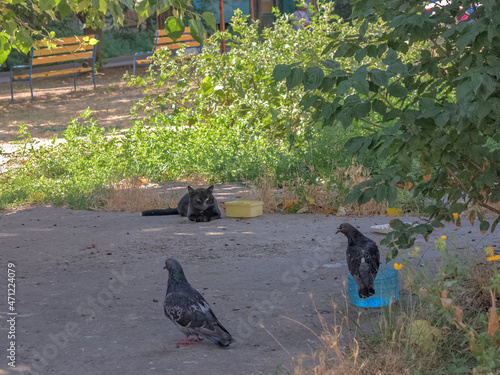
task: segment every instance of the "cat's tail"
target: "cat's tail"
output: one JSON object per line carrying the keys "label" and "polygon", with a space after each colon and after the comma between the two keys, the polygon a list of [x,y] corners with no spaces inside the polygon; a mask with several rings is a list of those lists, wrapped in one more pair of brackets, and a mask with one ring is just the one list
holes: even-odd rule
{"label": "cat's tail", "polygon": [[142,211],[141,215],[143,216],[147,216],[166,215],[174,215],[179,214],[177,208],[170,208],[166,209],[155,209]]}

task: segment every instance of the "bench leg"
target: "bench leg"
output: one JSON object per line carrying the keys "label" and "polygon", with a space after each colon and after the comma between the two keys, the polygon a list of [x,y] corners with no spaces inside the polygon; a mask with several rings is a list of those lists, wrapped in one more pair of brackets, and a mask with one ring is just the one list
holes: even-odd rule
{"label": "bench leg", "polygon": [[14,102],[13,93],[13,73],[11,69],[10,79],[11,95],[11,100],[12,104]]}
{"label": "bench leg", "polygon": [[93,76],[93,80],[94,90],[96,89],[95,72],[95,67],[92,71]]}
{"label": "bench leg", "polygon": [[[75,71],[74,76],[74,91],[76,91],[76,83],[77,75]],[[76,59],[74,62],[74,68],[76,68]]]}
{"label": "bench leg", "polygon": [[31,97],[32,102],[34,100],[33,89],[32,79],[30,75],[29,79],[30,83]]}

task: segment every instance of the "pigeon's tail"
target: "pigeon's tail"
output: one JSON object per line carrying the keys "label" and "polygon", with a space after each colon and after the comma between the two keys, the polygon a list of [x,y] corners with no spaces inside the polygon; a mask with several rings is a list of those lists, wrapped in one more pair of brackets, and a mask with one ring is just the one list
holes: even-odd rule
{"label": "pigeon's tail", "polygon": [[219,347],[228,347],[229,345],[235,341],[232,337],[230,333],[221,325],[219,325],[214,327],[214,331],[209,334],[205,333],[202,335]]}
{"label": "pigeon's tail", "polygon": [[358,294],[360,298],[367,298],[374,295],[375,293],[374,286],[372,285],[368,285],[370,286],[362,286],[358,288]]}
{"label": "pigeon's tail", "polygon": [[166,215],[174,215],[179,214],[177,208],[169,208],[167,209],[155,209],[142,211],[142,216],[147,216]]}

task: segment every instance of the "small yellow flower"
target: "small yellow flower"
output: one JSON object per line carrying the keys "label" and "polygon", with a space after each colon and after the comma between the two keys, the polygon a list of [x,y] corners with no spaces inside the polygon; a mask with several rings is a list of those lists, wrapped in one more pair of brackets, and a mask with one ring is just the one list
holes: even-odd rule
{"label": "small yellow flower", "polygon": [[486,254],[490,256],[491,258],[494,254],[494,250],[493,247],[488,247],[490,248],[485,248],[485,250]]}
{"label": "small yellow flower", "polygon": [[459,215],[458,213],[454,212],[452,215],[454,219],[458,219]]}
{"label": "small yellow flower", "polygon": [[397,270],[399,270],[403,268],[403,265],[398,263],[394,263],[394,268]]}
{"label": "small yellow flower", "polygon": [[491,256],[487,258],[487,261],[493,261],[500,260],[500,255],[494,255],[496,256]]}
{"label": "small yellow flower", "polygon": [[442,240],[446,240],[447,238],[447,236],[445,235],[443,235],[439,238]]}

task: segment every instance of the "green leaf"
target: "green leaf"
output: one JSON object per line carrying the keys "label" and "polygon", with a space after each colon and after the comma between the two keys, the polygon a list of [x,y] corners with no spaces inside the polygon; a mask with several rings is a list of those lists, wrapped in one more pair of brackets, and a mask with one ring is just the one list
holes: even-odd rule
{"label": "green leaf", "polygon": [[450,112],[441,112],[435,119],[435,123],[441,128],[442,128],[446,125],[449,120],[451,115]]}
{"label": "green leaf", "polygon": [[367,53],[369,57],[373,58],[378,57],[377,50],[377,46],[373,44],[370,44],[370,45],[366,47]]}
{"label": "green leaf", "polygon": [[41,11],[45,12],[46,11],[54,8],[56,4],[57,3],[53,0],[39,0],[38,4]]}
{"label": "green leaf", "polygon": [[346,197],[344,201],[344,204],[348,204],[354,202],[364,193],[359,189],[354,188]]}
{"label": "green leaf", "polygon": [[388,190],[387,186],[385,185],[379,185],[378,187],[377,185],[376,192],[374,198],[377,203],[379,203],[383,202],[386,198]]}
{"label": "green leaf", "polygon": [[370,101],[367,100],[354,106],[353,110],[354,118],[358,120],[368,116],[371,110],[371,105]]}
{"label": "green leaf", "polygon": [[201,44],[203,44],[204,34],[204,28],[202,23],[201,20],[197,19],[190,19],[188,22],[190,29],[190,33],[193,38],[196,41]]}
{"label": "green leaf", "polygon": [[7,37],[0,35],[0,64],[1,64],[6,60],[9,55],[11,51],[11,46]]}
{"label": "green leaf", "polygon": [[402,231],[406,230],[407,224],[403,223],[400,219],[395,219],[390,222],[390,227],[398,231]]}
{"label": "green leaf", "polygon": [[348,152],[352,155],[359,151],[365,144],[367,140],[363,137],[354,137],[347,142],[345,146]]}
{"label": "green leaf", "polygon": [[484,234],[490,227],[490,223],[487,221],[482,221],[480,222],[480,226],[479,228],[481,232],[482,233]]}
{"label": "green leaf", "polygon": [[33,40],[31,36],[29,31],[23,28],[18,31],[18,32],[16,36],[16,48],[20,50],[22,53],[27,54],[31,49],[33,44]]}
{"label": "green leaf", "polygon": [[329,118],[335,111],[337,107],[338,106],[331,103],[327,103],[322,109],[319,116],[325,119],[329,119]]}
{"label": "green leaf", "polygon": [[333,70],[340,69],[341,66],[340,63],[334,60],[326,60],[321,62],[321,64],[327,68]]}
{"label": "green leaf", "polygon": [[352,87],[358,92],[363,95],[368,96],[369,94],[369,84],[367,80],[365,79],[361,79],[355,80],[353,79],[352,83]]}
{"label": "green leaf", "polygon": [[492,234],[495,230],[500,221],[500,214],[495,220],[492,225],[491,228],[491,232]]}
{"label": "green leaf", "polygon": [[453,213],[461,213],[467,209],[467,205],[462,203],[455,203],[451,205],[449,210]]}
{"label": "green leaf", "polygon": [[213,13],[206,11],[201,14],[202,18],[206,21],[207,25],[215,31],[217,29],[215,17]]}
{"label": "green leaf", "polygon": [[361,48],[363,49],[359,49],[355,54],[355,60],[359,62],[361,62],[367,55],[367,49],[365,48]]}
{"label": "green leaf", "polygon": [[316,102],[318,98],[318,96],[316,95],[305,95],[301,101],[301,106],[302,104],[303,108],[307,110],[308,109],[312,107]]}
{"label": "green leaf", "polygon": [[342,124],[345,129],[350,126],[354,118],[352,112],[353,111],[349,108],[343,108],[340,112],[338,116],[338,120],[341,121]]}
{"label": "green leaf", "polygon": [[397,83],[394,83],[390,85],[388,89],[389,94],[395,97],[400,98],[406,98],[409,92],[406,88]]}
{"label": "green leaf", "polygon": [[369,85],[367,80],[366,79],[367,72],[366,67],[362,66],[355,71],[351,78],[352,82],[352,86],[355,90],[364,95],[368,96],[369,94]]}
{"label": "green leaf", "polygon": [[390,66],[391,65],[397,62],[398,57],[396,51],[392,50],[394,49],[389,49],[387,52],[386,57],[382,59],[383,63]]}
{"label": "green leaf", "polygon": [[305,77],[305,75],[301,67],[296,67],[291,70],[291,71],[290,75],[286,78],[286,85],[289,90],[290,90],[296,87],[302,83]]}
{"label": "green leaf", "polygon": [[322,83],[324,76],[323,70],[319,67],[313,67],[306,70],[305,75],[304,84],[304,88],[307,90],[313,90],[318,88]]}
{"label": "green leaf", "polygon": [[394,62],[396,63],[391,64],[388,68],[388,72],[390,72],[394,74],[401,74],[406,75],[409,73],[407,67],[401,62],[399,61]]}
{"label": "green leaf", "polygon": [[360,26],[359,31],[359,36],[362,37],[365,35],[369,25],[368,19],[365,19],[362,25]]}
{"label": "green leaf", "polygon": [[387,106],[386,105],[382,100],[376,99],[372,101],[372,109],[378,113],[382,115],[384,115],[385,114],[387,110]]}
{"label": "green leaf", "polygon": [[389,81],[390,75],[385,71],[383,71],[379,69],[372,69],[370,72],[370,77],[372,82],[378,86],[387,86],[389,85]]}
{"label": "green leaf", "polygon": [[66,0],[61,0],[58,5],[57,8],[57,10],[62,19],[63,18],[64,18],[71,14],[73,14],[73,12],[68,4]]}
{"label": "green leaf", "polygon": [[290,65],[287,65],[281,64],[274,67],[272,75],[276,82],[279,82],[288,77],[291,73],[291,69]]}
{"label": "green leaf", "polygon": [[168,36],[169,37],[175,41],[180,37],[183,35],[185,27],[183,22],[181,19],[171,16],[170,15],[165,22],[165,30]]}
{"label": "green leaf", "polygon": [[341,96],[346,94],[351,89],[352,85],[352,81],[349,79],[345,80],[344,80],[338,84],[337,89],[337,95]]}

